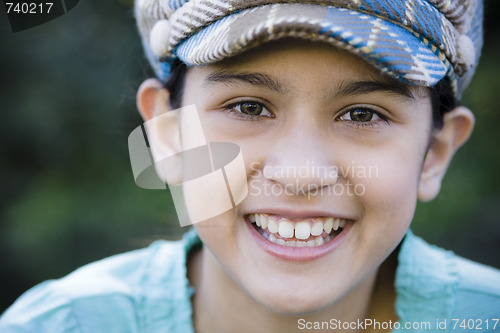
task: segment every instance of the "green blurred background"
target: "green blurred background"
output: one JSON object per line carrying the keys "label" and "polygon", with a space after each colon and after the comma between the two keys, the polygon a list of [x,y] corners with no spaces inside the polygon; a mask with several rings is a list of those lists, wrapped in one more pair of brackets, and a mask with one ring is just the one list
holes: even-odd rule
{"label": "green blurred background", "polygon": [[[48,23],[22,32],[12,33],[4,9],[0,14],[1,51],[0,56],[0,108],[1,112],[0,149],[0,171],[3,176],[0,185],[0,313],[23,292],[43,280],[61,277],[82,265],[113,254],[145,246],[157,238],[176,238],[185,231],[178,226],[168,191],[142,190],[135,185],[130,166],[127,143],[128,134],[142,122],[135,109],[135,92],[143,79],[152,75],[144,58],[129,1],[98,0],[82,0],[71,12]],[[486,11],[486,40],[480,67],[462,102],[476,113],[477,127],[471,139],[454,160],[439,197],[431,203],[419,204],[413,227],[414,231],[429,241],[452,250],[461,255],[500,268],[500,154],[497,144],[500,140],[500,57],[500,2],[489,0]]]}

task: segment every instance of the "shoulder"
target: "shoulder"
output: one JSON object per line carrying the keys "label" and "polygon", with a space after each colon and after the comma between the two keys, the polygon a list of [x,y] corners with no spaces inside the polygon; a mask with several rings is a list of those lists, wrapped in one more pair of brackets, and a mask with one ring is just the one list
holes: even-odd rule
{"label": "shoulder", "polygon": [[[457,319],[465,319],[484,320],[500,319],[500,270],[484,265],[459,257],[455,257],[458,278],[456,288],[457,292],[455,302],[454,314]],[[500,323],[498,323],[498,328],[500,328]]]}
{"label": "shoulder", "polygon": [[92,332],[118,331],[122,332],[155,331],[144,328],[157,324],[151,317],[159,311],[166,313],[175,312],[177,308],[191,306],[185,301],[190,299],[191,292],[186,276],[185,256],[195,241],[191,235],[178,242],[157,241],[146,248],[110,257],[82,267],[62,279],[47,281],[31,289],[21,296],[0,318],[0,332],[32,332],[36,331],[59,332],[65,331]]}
{"label": "shoulder", "polygon": [[397,304],[397,310],[409,317],[419,317],[432,316],[439,319],[491,319],[500,317],[500,271],[496,269],[460,257],[451,252],[429,244],[410,232],[406,236],[399,254],[399,262],[396,277],[396,288],[398,293]]}

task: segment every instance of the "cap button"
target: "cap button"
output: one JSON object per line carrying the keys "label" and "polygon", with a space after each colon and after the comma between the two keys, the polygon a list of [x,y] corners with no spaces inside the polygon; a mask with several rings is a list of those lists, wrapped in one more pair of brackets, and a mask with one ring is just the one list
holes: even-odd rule
{"label": "cap button", "polygon": [[152,29],[150,33],[150,45],[151,49],[155,56],[159,58],[164,57],[167,52],[168,43],[170,35],[171,26],[168,20],[161,20],[156,22]]}
{"label": "cap button", "polygon": [[474,67],[476,58],[475,53],[475,48],[474,44],[470,38],[466,35],[460,35],[457,39],[457,49],[458,63],[462,66],[464,73]]}

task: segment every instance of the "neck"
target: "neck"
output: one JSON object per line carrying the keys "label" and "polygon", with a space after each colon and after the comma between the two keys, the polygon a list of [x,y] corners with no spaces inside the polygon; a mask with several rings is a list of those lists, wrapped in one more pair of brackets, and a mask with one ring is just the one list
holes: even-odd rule
{"label": "neck", "polygon": [[[394,320],[393,307],[394,301],[393,296],[390,292],[393,288],[393,280],[394,276],[389,269],[385,269],[387,265],[382,265],[383,271],[377,280],[377,271],[370,274],[360,284],[350,291],[341,299],[325,308],[313,313],[292,315],[284,315],[267,308],[255,300],[228,275],[209,251],[205,247],[192,256],[189,263],[189,278],[196,291],[193,300],[193,307],[195,331],[201,333],[224,332],[288,332],[302,332],[307,327],[315,327],[309,325],[329,325],[333,323],[362,321],[366,318],[381,320]],[[357,328],[350,330],[340,330],[344,332],[358,332]],[[326,330],[332,326],[318,326]],[[389,291],[391,297],[380,297],[386,296]]]}

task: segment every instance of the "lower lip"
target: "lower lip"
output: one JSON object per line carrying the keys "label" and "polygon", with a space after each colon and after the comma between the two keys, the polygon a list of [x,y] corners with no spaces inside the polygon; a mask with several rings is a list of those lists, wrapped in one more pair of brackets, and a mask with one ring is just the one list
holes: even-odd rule
{"label": "lower lip", "polygon": [[255,228],[249,220],[245,218],[248,227],[251,234],[259,246],[266,252],[281,259],[297,261],[309,261],[323,256],[335,250],[342,242],[348,233],[352,226],[352,223],[347,223],[343,229],[342,232],[326,243],[320,246],[314,247],[290,247],[279,245],[268,240],[262,235]]}

